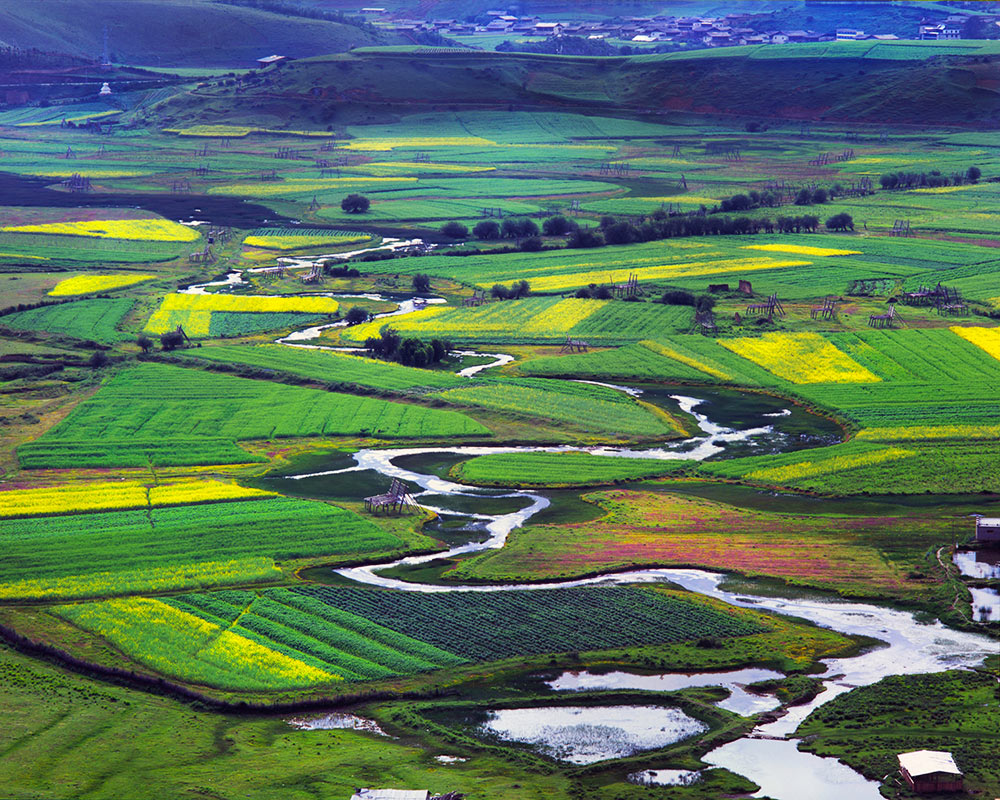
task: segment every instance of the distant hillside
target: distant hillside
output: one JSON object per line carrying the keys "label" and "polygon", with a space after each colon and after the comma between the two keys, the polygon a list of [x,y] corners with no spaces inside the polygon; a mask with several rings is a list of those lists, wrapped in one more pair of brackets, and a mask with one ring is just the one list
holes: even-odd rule
{"label": "distant hillside", "polygon": [[115,62],[149,66],[250,67],[256,58],[275,53],[298,57],[345,51],[353,46],[390,44],[401,40],[390,34],[373,34],[350,24],[277,14],[204,0],[0,0],[0,40],[7,44],[92,58],[101,57],[105,25],[108,31],[110,55]]}
{"label": "distant hillside", "polygon": [[235,94],[233,88],[218,86],[175,98],[156,108],[171,125],[219,121],[319,128],[423,110],[458,108],[512,108],[582,110],[591,113],[681,112],[699,114],[896,124],[963,125],[995,121],[1000,110],[1000,84],[993,59],[1000,59],[998,43],[957,43],[950,47],[905,43],[845,42],[819,45],[761,46],[697,52],[686,56],[640,56],[629,58],[585,58],[403,48],[371,50],[294,62],[264,74],[263,79]]}

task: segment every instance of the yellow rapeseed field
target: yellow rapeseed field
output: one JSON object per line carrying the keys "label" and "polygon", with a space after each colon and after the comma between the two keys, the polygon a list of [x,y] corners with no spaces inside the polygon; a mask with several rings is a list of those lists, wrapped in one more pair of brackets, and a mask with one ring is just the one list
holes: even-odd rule
{"label": "yellow rapeseed field", "polygon": [[853,360],[817,333],[767,333],[758,338],[719,339],[720,344],[735,353],[763,367],[779,377],[796,384],[813,383],[858,383],[879,382],[881,378]]}
{"label": "yellow rapeseed field", "polygon": [[[438,306],[431,306],[406,315],[399,320],[405,319],[405,332],[418,335],[422,332],[438,331],[442,335],[451,332],[452,328],[447,326],[440,326],[440,320],[434,319],[455,309]],[[344,336],[354,341],[363,342],[366,338],[378,336],[381,328],[392,322],[381,319],[348,327],[344,331]]]}
{"label": "yellow rapeseed field", "polygon": [[914,451],[892,447],[868,453],[841,456],[813,461],[805,461],[780,467],[768,468],[747,473],[746,478],[772,483],[784,483],[807,477],[872,465],[915,455]]}
{"label": "yellow rapeseed field", "polygon": [[912,190],[916,193],[933,194],[949,194],[975,188],[981,188],[973,184],[966,184],[964,185],[919,188]]}
{"label": "yellow rapeseed field", "polygon": [[79,174],[84,177],[91,178],[114,178],[143,176],[153,174],[153,170],[143,169],[121,169],[96,167],[92,168],[84,167],[76,168],[71,169],[41,170],[26,170],[23,174],[46,177],[68,178],[75,174]]}
{"label": "yellow rapeseed field", "polygon": [[[776,260],[768,258],[748,258],[744,259],[727,259],[716,261],[703,261],[647,267],[639,267],[629,271],[638,276],[638,281],[667,280],[737,272],[758,271],[810,265],[813,262],[798,260]],[[531,278],[530,282],[533,290],[544,292],[557,291],[589,285],[591,283],[604,283],[608,281],[609,271],[606,267],[589,271]],[[509,285],[515,281],[507,281]]]}
{"label": "yellow rapeseed field", "polygon": [[705,364],[702,362],[678,352],[672,348],[652,340],[645,340],[640,342],[643,347],[656,353],[684,364],[721,380],[731,380],[731,376],[720,370]]}
{"label": "yellow rapeseed field", "polygon": [[76,607],[67,613],[75,623],[110,640],[132,656],[161,672],[183,678],[202,679],[209,676],[230,676],[233,682],[262,686],[299,686],[333,682],[339,677],[267,647],[238,634],[152,598],[128,598],[109,600]]}
{"label": "yellow rapeseed field", "polygon": [[254,313],[271,312],[294,312],[329,315],[335,314],[340,306],[335,299],[323,297],[265,296],[243,295],[197,294],[174,294],[166,295],[157,311],[152,314],[145,327],[146,332],[160,334],[176,328],[179,323],[188,335],[208,336],[212,312],[218,311]]}
{"label": "yellow rapeseed field", "polygon": [[200,480],[194,479],[150,487],[142,481],[105,481],[30,489],[11,490],[0,492],[0,518],[37,516],[173,505],[189,504],[227,500],[237,500],[269,496],[275,493],[216,480]]}
{"label": "yellow rapeseed field", "polygon": [[911,426],[882,427],[863,429],[857,433],[855,438],[863,440],[884,441],[894,441],[946,439],[1000,439],[1000,425],[978,425],[964,424],[956,425]]}
{"label": "yellow rapeseed field", "polygon": [[60,222],[4,227],[0,229],[6,232],[66,235],[127,240],[156,241],[191,242],[200,238],[200,234],[191,228],[166,219],[139,219],[137,220],[94,220],[67,222]]}
{"label": "yellow rapeseed field", "polygon": [[359,172],[374,175],[394,175],[408,171],[453,173],[477,173],[495,171],[495,166],[468,164],[413,162],[399,161],[397,162],[371,162],[354,166],[341,168],[348,172]]}
{"label": "yellow rapeseed field", "polygon": [[111,290],[125,287],[158,277],[152,274],[109,274],[107,275],[79,275],[59,282],[48,294],[52,296],[61,296],[78,295]]}
{"label": "yellow rapeseed field", "polygon": [[255,558],[219,562],[200,562],[164,567],[145,566],[135,569],[116,572],[97,572],[68,576],[14,581],[0,584],[0,600],[11,599],[37,600],[120,595],[179,590],[189,590],[211,585],[217,586],[280,581],[283,575],[271,558]]}
{"label": "yellow rapeseed field", "polygon": [[1000,328],[968,327],[954,326],[949,329],[955,333],[983,350],[996,359],[1000,361]]}
{"label": "yellow rapeseed field", "polygon": [[776,244],[753,245],[743,246],[742,249],[746,249],[795,254],[801,255],[822,256],[861,255],[861,251],[829,248],[825,248],[802,245],[775,243]]}
{"label": "yellow rapeseed field", "polygon": [[531,317],[525,325],[519,327],[519,332],[527,335],[536,334],[541,335],[566,333],[576,325],[604,307],[605,302],[583,299],[569,298],[561,301]]}

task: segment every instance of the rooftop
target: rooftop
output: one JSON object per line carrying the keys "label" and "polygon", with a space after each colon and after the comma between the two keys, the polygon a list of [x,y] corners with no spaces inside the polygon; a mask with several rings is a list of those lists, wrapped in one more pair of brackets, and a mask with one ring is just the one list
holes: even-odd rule
{"label": "rooftop", "polygon": [[936,751],[922,750],[899,754],[898,759],[901,767],[907,771],[911,777],[916,777],[936,773],[946,773],[956,775],[962,775],[951,754],[943,751]]}
{"label": "rooftop", "polygon": [[977,525],[987,526],[994,527],[1000,527],[1000,518],[991,518],[981,517],[977,519]]}

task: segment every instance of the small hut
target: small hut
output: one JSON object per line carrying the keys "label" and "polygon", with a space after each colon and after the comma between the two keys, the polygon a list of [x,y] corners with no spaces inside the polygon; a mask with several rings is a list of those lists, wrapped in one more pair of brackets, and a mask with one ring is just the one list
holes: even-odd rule
{"label": "small hut", "polygon": [[365,788],[358,788],[352,796],[351,800],[428,800],[431,796],[428,790],[375,789]]}
{"label": "small hut", "polygon": [[959,792],[963,790],[963,775],[957,766],[950,752],[922,750],[899,754],[900,773],[908,786],[914,791],[920,793]]}
{"label": "small hut", "polygon": [[976,542],[989,542],[1000,543],[1000,518],[989,518],[981,517],[976,519]]}

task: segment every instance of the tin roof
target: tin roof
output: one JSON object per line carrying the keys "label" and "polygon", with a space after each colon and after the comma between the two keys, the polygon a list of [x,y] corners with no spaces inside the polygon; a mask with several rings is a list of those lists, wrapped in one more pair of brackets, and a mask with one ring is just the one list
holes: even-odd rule
{"label": "tin roof", "polygon": [[425,790],[383,789],[361,789],[354,795],[351,800],[428,800],[430,795],[429,791]]}
{"label": "tin roof", "polygon": [[1000,527],[1000,518],[991,518],[981,517],[977,519],[977,525],[996,527]]}
{"label": "tin roof", "polygon": [[898,755],[899,765],[908,772],[911,777],[915,777],[935,773],[946,773],[956,775],[962,775],[951,754],[943,751],[936,751],[922,750],[905,753]]}

